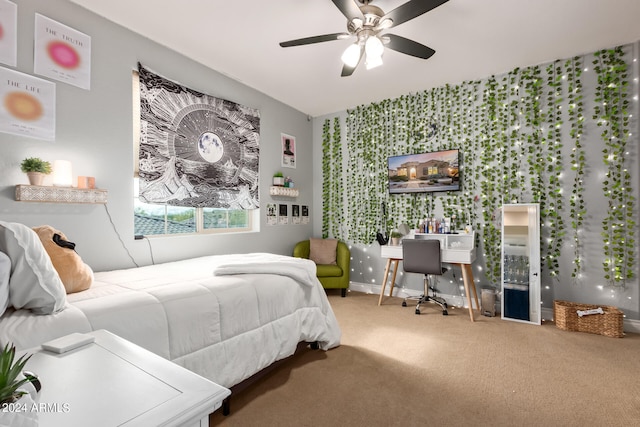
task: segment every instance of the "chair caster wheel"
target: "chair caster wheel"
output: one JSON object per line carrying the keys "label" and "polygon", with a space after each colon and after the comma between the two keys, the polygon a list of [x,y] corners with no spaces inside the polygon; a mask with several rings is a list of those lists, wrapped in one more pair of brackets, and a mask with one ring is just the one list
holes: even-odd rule
{"label": "chair caster wheel", "polygon": [[403,301],[402,303],[402,307],[407,307],[407,305],[406,301]]}
{"label": "chair caster wheel", "polygon": [[421,313],[419,309],[416,309],[415,312],[416,315],[420,315]]}
{"label": "chair caster wheel", "polygon": [[442,315],[444,316],[448,315],[448,311],[447,310],[443,310]]}

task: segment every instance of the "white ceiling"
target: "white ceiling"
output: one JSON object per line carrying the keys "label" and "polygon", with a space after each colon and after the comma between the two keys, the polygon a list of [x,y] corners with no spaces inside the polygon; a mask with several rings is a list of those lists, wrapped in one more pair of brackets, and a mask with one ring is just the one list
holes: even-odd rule
{"label": "white ceiling", "polygon": [[[455,84],[506,72],[518,67],[534,65],[640,40],[640,0],[453,0],[415,19],[387,31],[414,40],[436,50],[436,54],[426,61],[389,50],[384,53],[384,66],[367,71],[362,65],[349,77],[340,77],[342,52],[354,40],[340,40],[281,49],[279,42],[298,38],[346,31],[346,19],[330,0],[135,0],[70,0],[90,10],[314,117],[451,83]],[[408,0],[372,0],[373,4],[388,12]]]}

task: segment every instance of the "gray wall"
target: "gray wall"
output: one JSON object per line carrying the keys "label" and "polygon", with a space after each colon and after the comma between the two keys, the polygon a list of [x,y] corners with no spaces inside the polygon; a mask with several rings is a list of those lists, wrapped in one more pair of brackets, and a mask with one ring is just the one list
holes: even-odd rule
{"label": "gray wall", "polygon": [[[258,109],[261,115],[260,172],[260,194],[261,206],[271,202],[307,204],[312,209],[312,175],[303,172],[312,170],[312,124],[304,114],[223,75],[64,0],[21,0],[18,4],[18,61],[15,70],[33,75],[34,14],[39,13],[90,36],[92,44],[92,68],[91,91],[56,81],[57,100],[56,134],[55,143],[0,133],[0,219],[35,226],[45,224],[58,228],[77,244],[77,249],[83,259],[97,271],[135,266],[127,251],[139,265],[149,264],[151,260],[149,244],[153,249],[155,263],[209,254],[238,253],[265,251],[289,255],[295,243],[311,236],[314,215],[309,225],[266,226],[265,208],[260,212],[260,231],[256,233],[159,237],[136,241],[133,237],[133,190],[132,97],[131,74],[138,61],[159,74],[199,91]],[[67,159],[73,163],[74,182],[78,175],[95,176],[97,187],[109,190],[107,209],[102,205],[57,204],[16,202],[14,196],[15,184],[28,184],[26,175],[21,172],[19,166],[23,158],[37,156],[46,160]],[[301,194],[297,199],[275,199],[268,194],[273,173],[280,169],[292,178]],[[280,133],[296,136],[297,169],[280,168]]]}
{"label": "gray wall", "polygon": [[[567,231],[559,260],[560,272],[557,279],[543,273],[541,278],[542,288],[543,314],[547,316],[551,314],[554,299],[559,299],[591,304],[611,305],[623,309],[628,320],[634,320],[636,327],[640,328],[640,279],[637,261],[634,267],[635,278],[627,281],[626,287],[609,287],[604,277],[602,266],[604,256],[602,246],[601,223],[609,207],[602,194],[602,182],[605,175],[602,158],[605,145],[600,135],[602,131],[592,119],[595,103],[596,75],[592,72],[582,75],[584,87],[584,115],[586,119],[582,143],[585,149],[586,169],[583,184],[586,190],[584,196],[587,213],[581,228],[583,250],[581,255],[583,265],[582,276],[576,281],[571,276],[574,254],[571,233]],[[633,117],[630,121],[630,131],[632,135],[627,144],[626,160],[631,176],[633,198],[640,198],[640,153],[637,147],[640,124],[638,119],[640,108],[637,100],[639,68],[637,60],[640,49],[640,41],[625,46],[628,52],[627,61],[630,67],[627,80],[632,91],[629,110]],[[379,293],[386,260],[381,259],[379,245],[375,242],[369,244],[353,244],[351,250],[352,260],[352,288]],[[314,155],[316,159],[314,173],[314,204],[316,217],[322,214],[322,128],[325,120],[333,121],[335,116],[340,118],[342,133],[343,159],[348,157],[345,131],[347,111],[315,118],[314,127]],[[461,275],[459,269],[454,268],[443,277],[439,289],[453,299],[449,303],[456,306],[464,293],[454,278],[459,281]],[[474,265],[474,274],[478,288],[490,288],[498,286],[488,280],[483,272],[486,268],[486,258],[482,256],[482,236],[480,236],[480,244],[477,249],[478,258]],[[421,278],[417,275],[400,275],[396,282],[400,286],[406,286],[407,290],[416,292],[422,289]],[[564,174],[571,176],[569,152],[564,152]],[[572,179],[562,180],[565,194],[571,194]],[[635,211],[636,231],[635,241],[636,255],[640,252],[638,241],[637,207]],[[593,54],[584,54],[584,66],[592,68]],[[322,232],[322,222],[317,220],[314,226],[315,235]],[[463,167],[479,167],[463,161]],[[349,185],[348,172],[344,172],[345,182]],[[437,202],[435,216],[441,216]],[[570,222],[565,217],[565,226],[569,227]],[[343,171],[349,171],[345,161]],[[567,143],[567,151],[572,145]],[[348,213],[357,216],[358,212]]]}

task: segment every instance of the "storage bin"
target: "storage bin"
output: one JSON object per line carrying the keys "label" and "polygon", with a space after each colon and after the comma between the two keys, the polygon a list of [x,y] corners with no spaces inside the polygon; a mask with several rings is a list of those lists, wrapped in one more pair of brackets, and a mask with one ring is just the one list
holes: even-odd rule
{"label": "storage bin", "polygon": [[[584,332],[619,338],[624,336],[623,327],[623,323],[624,313],[617,308],[612,306],[583,304],[559,300],[554,300],[554,319],[557,327],[562,330]],[[601,308],[605,314],[597,314],[585,315],[581,317],[577,315],[578,310],[582,311]]]}

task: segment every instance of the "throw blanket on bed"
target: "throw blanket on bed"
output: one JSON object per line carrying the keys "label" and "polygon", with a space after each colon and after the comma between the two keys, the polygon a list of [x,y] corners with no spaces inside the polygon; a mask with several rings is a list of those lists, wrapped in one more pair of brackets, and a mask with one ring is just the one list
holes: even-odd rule
{"label": "throw blanket on bed", "polygon": [[[308,259],[298,258],[267,253],[251,253],[239,257],[235,256],[226,260],[221,260],[221,263],[214,267],[213,274],[217,276],[241,274],[275,274],[289,277],[301,284],[309,286],[314,286],[317,281],[316,272],[316,264],[312,261]],[[227,258],[223,256],[219,258]]]}

